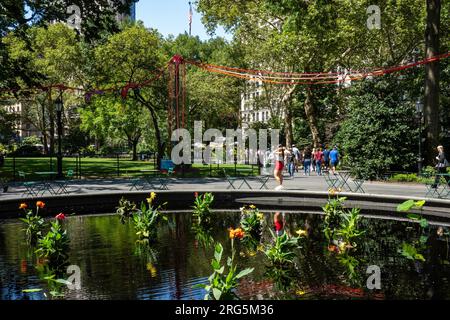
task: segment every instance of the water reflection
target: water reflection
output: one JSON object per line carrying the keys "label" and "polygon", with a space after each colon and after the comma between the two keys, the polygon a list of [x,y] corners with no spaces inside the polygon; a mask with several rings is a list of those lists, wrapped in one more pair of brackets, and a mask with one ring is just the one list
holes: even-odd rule
{"label": "water reflection", "polygon": [[[398,252],[402,243],[420,238],[421,231],[416,224],[363,218],[360,222],[362,228],[366,231],[356,250],[340,256],[328,251],[328,243],[323,232],[323,217],[319,215],[292,213],[286,215],[284,229],[289,235],[296,235],[297,229],[306,229],[309,235],[303,239],[299,248],[295,249],[295,268],[291,270],[292,289],[284,292],[276,288],[274,279],[268,278],[266,273],[267,259],[258,247],[254,255],[242,244],[238,249],[245,253],[237,257],[240,268],[255,267],[255,271],[242,281],[238,290],[241,298],[326,299],[353,299],[357,298],[386,299],[450,299],[449,233],[447,229],[430,226],[428,244],[423,253],[425,260],[416,265]],[[192,229],[191,215],[178,213],[171,216],[174,222],[172,227],[167,226],[158,230],[158,241],[152,245],[136,243],[135,232],[131,224],[122,224],[117,216],[75,216],[67,219],[67,227],[70,239],[70,263],[80,266],[82,287],[81,291],[64,291],[65,299],[203,299],[205,292],[201,289],[193,289],[194,284],[205,283],[211,272],[210,264],[213,254],[213,248],[200,241],[198,229]],[[23,293],[23,289],[42,288],[47,284],[40,277],[36,265],[36,257],[26,244],[21,224],[15,221],[1,221],[0,226],[0,299],[43,299],[42,293]],[[240,225],[241,212],[231,213],[218,213],[217,218],[204,238],[224,243],[224,255],[230,255],[227,227]],[[382,291],[371,292],[364,286],[367,278],[366,270],[369,265],[378,265],[382,271]],[[259,243],[266,245],[273,241],[269,230],[273,230],[274,213],[264,213],[263,231]]]}

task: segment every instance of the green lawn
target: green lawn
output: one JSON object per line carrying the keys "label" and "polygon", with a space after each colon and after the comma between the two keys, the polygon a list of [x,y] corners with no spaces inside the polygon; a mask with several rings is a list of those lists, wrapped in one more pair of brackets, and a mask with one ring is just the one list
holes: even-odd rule
{"label": "green lawn", "polygon": [[[120,158],[118,163],[116,158],[81,158],[81,174],[82,178],[123,178],[143,175],[139,170],[145,170],[154,169],[154,161],[133,161],[126,159]],[[27,180],[39,180],[40,176],[34,173],[38,172],[57,171],[57,161],[55,157],[51,158],[37,157],[35,158],[15,158],[15,165],[16,179],[18,179],[18,171],[25,172]],[[184,172],[184,177],[206,177],[210,176],[215,177],[223,176],[223,168],[231,175],[235,174],[235,167],[233,164],[215,165],[202,165],[194,164],[192,170]],[[12,180],[14,169],[13,158],[6,158],[4,166],[0,168],[0,176]],[[253,166],[253,172],[251,171],[252,165],[236,165],[237,174],[246,175],[258,174],[257,166]],[[68,157],[63,159],[63,171],[72,170],[76,173],[77,171],[76,158]],[[182,177],[182,170],[177,170],[176,176]],[[238,171],[243,169],[248,171],[243,172]]]}

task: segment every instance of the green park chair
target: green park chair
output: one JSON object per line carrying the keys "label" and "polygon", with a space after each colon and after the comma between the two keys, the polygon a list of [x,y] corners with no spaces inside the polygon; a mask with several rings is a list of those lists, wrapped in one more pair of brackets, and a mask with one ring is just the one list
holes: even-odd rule
{"label": "green park chair", "polygon": [[68,187],[69,189],[69,182],[73,179],[74,175],[74,171],[71,169],[67,171],[66,175],[65,180],[61,180],[55,181],[55,185],[56,184],[58,188],[56,192],[56,194],[69,194]]}

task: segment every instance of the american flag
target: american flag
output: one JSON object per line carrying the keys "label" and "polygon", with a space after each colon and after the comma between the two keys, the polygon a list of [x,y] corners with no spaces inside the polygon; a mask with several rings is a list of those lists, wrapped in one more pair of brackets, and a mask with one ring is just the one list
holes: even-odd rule
{"label": "american flag", "polygon": [[193,16],[192,5],[190,1],[189,4],[189,13],[188,17],[189,21],[189,35],[191,35],[191,31],[192,25]]}

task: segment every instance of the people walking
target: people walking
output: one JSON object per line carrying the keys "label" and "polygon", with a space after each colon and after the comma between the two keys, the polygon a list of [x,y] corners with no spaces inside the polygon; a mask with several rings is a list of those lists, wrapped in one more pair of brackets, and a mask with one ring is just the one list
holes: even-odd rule
{"label": "people walking", "polygon": [[333,174],[336,174],[336,169],[339,163],[339,153],[336,146],[334,146],[329,155],[330,160],[331,168]]}
{"label": "people walking", "polygon": [[282,145],[278,145],[278,147],[274,152],[275,167],[274,172],[274,177],[278,183],[278,186],[274,189],[276,190],[280,190],[284,187],[282,186],[283,182],[283,171],[284,167],[285,149]]}
{"label": "people walking", "polygon": [[316,171],[317,175],[322,175],[322,166],[323,154],[320,148],[319,147],[316,151],[315,156],[314,154],[315,159]]}
{"label": "people walking", "polygon": [[299,149],[297,148],[295,144],[293,144],[292,147],[292,151],[295,157],[294,166],[295,164],[295,170],[297,173],[300,165],[301,159],[301,153]]}
{"label": "people walking", "polygon": [[295,155],[292,149],[288,149],[288,151],[285,156],[286,158],[286,162],[288,170],[289,175],[290,177],[294,177],[295,167]]}
{"label": "people walking", "polygon": [[326,173],[327,172],[329,171],[329,157],[330,151],[329,151],[327,146],[326,145],[323,151],[323,165]]}
{"label": "people walking", "polygon": [[315,171],[316,169],[316,162],[315,160],[316,148],[313,148],[312,151],[311,163],[312,171]]}
{"label": "people walking", "polygon": [[[450,165],[449,161],[447,159],[444,151],[444,147],[441,145],[437,147],[438,154],[436,158],[437,162],[436,167],[436,176],[434,184],[432,186],[433,188],[437,188],[441,179],[442,175],[447,173],[447,169]],[[450,176],[446,175],[443,176],[448,186],[450,186]]]}
{"label": "people walking", "polygon": [[304,175],[310,175],[312,157],[312,153],[308,146],[306,147],[304,151],[303,157],[304,165]]}

